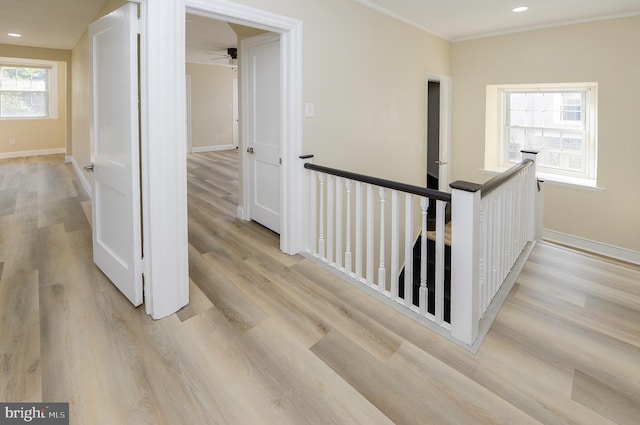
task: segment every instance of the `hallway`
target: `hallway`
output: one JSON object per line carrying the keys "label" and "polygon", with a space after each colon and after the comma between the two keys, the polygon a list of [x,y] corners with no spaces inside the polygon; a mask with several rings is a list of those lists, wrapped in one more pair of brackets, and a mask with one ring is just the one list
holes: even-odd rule
{"label": "hallway", "polygon": [[91,262],[90,201],[62,154],[0,161],[0,401],[70,401],[71,424],[227,424],[232,425],[421,424],[637,424],[640,409],[640,267],[608,261],[546,243],[538,244],[476,356],[423,328],[302,257],[280,253],[277,235],[257,224],[236,219],[238,151],[191,154],[188,159],[190,287],[191,304],[170,317],[155,322],[140,308],[134,308]]}

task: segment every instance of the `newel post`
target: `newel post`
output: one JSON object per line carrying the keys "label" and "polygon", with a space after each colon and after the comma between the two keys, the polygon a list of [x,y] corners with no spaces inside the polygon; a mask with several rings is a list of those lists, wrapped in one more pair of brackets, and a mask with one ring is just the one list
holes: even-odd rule
{"label": "newel post", "polygon": [[543,218],[543,182],[538,180],[537,173],[537,157],[538,151],[534,150],[521,150],[523,161],[528,159],[533,161],[531,172],[531,179],[528,184],[531,189],[529,203],[532,216],[529,224],[530,232],[528,236],[530,241],[536,240],[538,241],[542,240]]}
{"label": "newel post", "polygon": [[452,191],[452,222],[451,287],[451,336],[467,345],[472,345],[478,335],[479,321],[480,317],[479,302],[480,217],[481,185],[463,181],[456,181],[450,184]]}
{"label": "newel post", "polygon": [[[303,195],[301,200],[302,224],[302,250],[315,255],[317,252],[316,240],[317,206],[317,194],[315,177],[314,173],[310,170],[305,169],[302,175],[302,179],[301,184],[303,189],[301,192]],[[303,165],[313,163],[314,154],[300,155],[299,157]]]}

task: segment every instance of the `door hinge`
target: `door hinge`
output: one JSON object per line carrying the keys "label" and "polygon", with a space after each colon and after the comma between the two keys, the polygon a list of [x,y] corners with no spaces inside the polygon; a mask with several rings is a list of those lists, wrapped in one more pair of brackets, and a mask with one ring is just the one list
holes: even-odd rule
{"label": "door hinge", "polygon": [[[138,261],[138,270],[144,271],[145,269],[145,261],[144,257],[141,257]],[[144,277],[144,273],[142,273],[143,275]]]}
{"label": "door hinge", "polygon": [[279,164],[282,165],[282,158],[279,158]]}
{"label": "door hinge", "polygon": [[141,18],[137,18],[136,23],[137,21],[136,31],[137,29],[137,34],[141,34],[142,30],[142,23]]}

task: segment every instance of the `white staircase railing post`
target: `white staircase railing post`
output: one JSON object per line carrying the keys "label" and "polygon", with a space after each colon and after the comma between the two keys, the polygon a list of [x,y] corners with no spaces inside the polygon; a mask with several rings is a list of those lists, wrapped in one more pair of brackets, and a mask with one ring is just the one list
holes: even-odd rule
{"label": "white staircase railing post", "polygon": [[451,336],[462,342],[471,345],[478,336],[480,314],[479,299],[480,294],[479,285],[480,231],[479,225],[481,193],[481,185],[462,181],[451,182],[452,194],[452,209],[451,298]]}
{"label": "white staircase railing post", "polygon": [[[302,213],[302,242],[303,250],[315,255],[317,252],[316,240],[317,240],[316,230],[317,210],[316,173],[309,170],[305,170],[302,174],[303,179],[301,183],[303,188],[308,188],[308,190],[303,190],[303,198],[301,203]],[[305,155],[299,157],[304,164],[313,162],[313,155]]]}
{"label": "white staircase railing post", "polygon": [[538,151],[532,150],[522,150],[522,160],[529,159],[534,162],[531,168],[532,180],[528,185],[532,188],[531,197],[531,206],[532,220],[530,224],[532,231],[529,236],[529,240],[542,240],[543,218],[543,190],[542,192],[543,183],[537,181],[537,157]]}

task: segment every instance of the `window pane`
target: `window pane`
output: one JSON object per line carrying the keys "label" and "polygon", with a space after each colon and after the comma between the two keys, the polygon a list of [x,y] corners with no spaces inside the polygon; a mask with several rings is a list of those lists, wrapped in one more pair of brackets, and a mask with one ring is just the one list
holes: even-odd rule
{"label": "window pane", "polygon": [[561,171],[587,173],[586,166],[586,156],[588,149],[586,145],[586,122],[585,118],[586,92],[581,90],[573,91],[560,91],[556,92],[539,90],[530,92],[507,92],[506,137],[505,162],[517,162],[521,160],[520,149],[525,148],[535,149],[539,151],[539,165],[544,168],[549,168]]}
{"label": "window pane", "polygon": [[525,139],[526,141],[525,133],[525,129],[519,128],[512,128],[508,129],[508,139],[509,140],[508,147],[508,162],[519,162],[521,159],[521,155],[520,150],[526,146]]}
{"label": "window pane", "polygon": [[46,99],[46,93],[18,92],[4,92],[1,97],[1,110],[0,116],[5,117],[43,117],[47,116]]}
{"label": "window pane", "polygon": [[36,68],[10,66],[6,67],[1,67],[0,94],[1,98],[0,111],[0,117],[46,117],[48,114],[48,95],[47,91],[48,73],[49,71],[45,68]]}
{"label": "window pane", "polygon": [[14,68],[2,67],[2,75],[1,86],[2,90],[16,90],[16,69]]}
{"label": "window pane", "polygon": [[44,69],[33,69],[31,74],[32,90],[41,91],[45,91],[46,89],[47,75],[47,71]]}
{"label": "window pane", "polygon": [[510,125],[515,126],[526,126],[526,115],[525,111],[517,111],[513,110],[510,116]]}
{"label": "window pane", "polygon": [[582,151],[583,146],[582,139],[578,138],[566,137],[562,139],[562,146],[564,150],[575,151]]}

